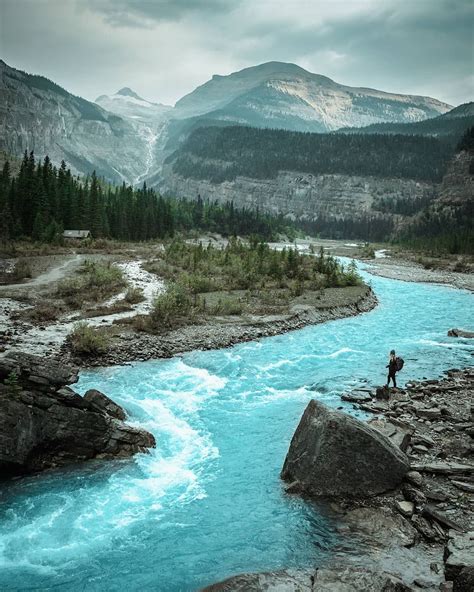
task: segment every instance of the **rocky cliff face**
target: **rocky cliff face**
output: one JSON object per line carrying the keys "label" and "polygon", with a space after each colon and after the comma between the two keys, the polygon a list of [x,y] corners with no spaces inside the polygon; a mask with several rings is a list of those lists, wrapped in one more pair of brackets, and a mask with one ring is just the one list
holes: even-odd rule
{"label": "rocky cliff face", "polygon": [[226,181],[220,184],[213,184],[208,181],[182,177],[172,172],[171,165],[166,165],[163,170],[165,181],[163,190],[167,193],[195,200],[198,194],[203,198],[222,203],[233,201],[236,206],[258,208],[277,214],[282,213],[291,217],[311,220],[321,215],[333,216],[337,218],[356,217],[371,212],[371,206],[377,198],[424,200],[435,194],[435,184],[420,182],[408,179],[390,179],[342,175],[315,175],[295,172],[283,171],[274,179],[258,179],[239,177],[232,181]]}
{"label": "rocky cliff face", "polygon": [[152,434],[123,423],[126,415],[123,409],[100,392],[91,389],[83,398],[66,385],[77,381],[77,371],[73,368],[30,355],[12,353],[0,360],[0,439],[0,477],[32,472],[94,458],[127,457],[155,446],[155,440]]}
{"label": "rocky cliff face", "polygon": [[133,182],[143,171],[147,150],[147,142],[130,122],[94,104],[73,95],[47,79],[40,76],[30,75],[10,67],[0,60],[0,149],[14,156],[20,156],[24,150],[33,150],[37,156],[42,157],[48,154],[53,162],[58,163],[64,158],[75,173],[87,174],[95,169],[98,174],[116,182]]}
{"label": "rocky cliff face", "polygon": [[437,203],[443,206],[458,206],[469,201],[474,203],[474,151],[464,150],[455,155],[443,179],[438,196]]}

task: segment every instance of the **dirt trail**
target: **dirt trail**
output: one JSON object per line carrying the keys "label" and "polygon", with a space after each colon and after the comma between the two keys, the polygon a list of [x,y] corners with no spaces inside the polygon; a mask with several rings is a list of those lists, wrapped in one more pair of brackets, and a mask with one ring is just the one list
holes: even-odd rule
{"label": "dirt trail", "polygon": [[66,260],[41,274],[36,277],[20,283],[6,284],[0,286],[0,291],[9,291],[33,287],[44,286],[60,280],[80,266],[80,265],[86,258],[86,256],[81,254],[76,254],[69,256],[65,256]]}

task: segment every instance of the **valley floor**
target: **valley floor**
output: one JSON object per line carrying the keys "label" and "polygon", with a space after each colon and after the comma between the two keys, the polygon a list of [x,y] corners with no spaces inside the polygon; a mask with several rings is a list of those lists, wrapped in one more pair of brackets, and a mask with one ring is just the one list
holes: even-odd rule
{"label": "valley floor", "polygon": [[[291,300],[287,309],[278,311],[270,304],[266,313],[262,310],[254,314],[227,315],[223,314],[204,318],[155,334],[136,331],[130,321],[137,315],[148,314],[156,295],[163,290],[164,284],[159,277],[143,268],[144,264],[161,246],[125,245],[116,244],[101,251],[83,252],[61,249],[48,255],[25,256],[33,278],[24,278],[18,283],[0,286],[0,350],[20,349],[32,353],[65,357],[80,365],[111,365],[146,359],[168,357],[195,349],[215,349],[300,328],[307,325],[358,314],[369,310],[376,305],[376,297],[364,286],[325,289],[322,293],[306,292],[300,297]],[[85,309],[70,309],[62,311],[49,320],[41,316],[45,302],[56,305],[55,294],[58,284],[63,278],[72,276],[86,259],[114,262],[123,272],[128,286],[143,289],[144,300],[135,304],[126,304],[124,299],[126,287],[110,298]],[[355,242],[314,239],[297,239],[296,246],[302,252],[318,251],[322,246],[330,254],[359,259],[365,262],[369,273],[399,280],[448,284],[458,288],[474,290],[474,275],[443,269],[427,269],[418,263],[381,248],[375,251],[375,259],[366,260],[361,254],[363,246]],[[108,333],[113,341],[107,352],[95,357],[81,357],[73,354],[67,344],[67,337],[78,320],[84,320],[90,325]],[[203,244],[223,245],[226,240],[213,235],[200,238]],[[4,269],[10,269],[19,258],[6,258],[2,260]],[[271,248],[280,249],[288,247],[289,243],[273,243]],[[37,307],[37,319],[28,318]]]}

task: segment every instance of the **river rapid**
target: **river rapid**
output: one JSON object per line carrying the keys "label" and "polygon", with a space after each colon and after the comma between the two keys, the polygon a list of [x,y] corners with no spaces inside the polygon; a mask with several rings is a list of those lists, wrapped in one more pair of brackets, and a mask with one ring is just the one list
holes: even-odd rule
{"label": "river rapid", "polygon": [[339,539],[332,518],[324,509],[285,494],[278,476],[292,435],[310,397],[357,415],[350,405],[342,403],[339,395],[354,388],[383,384],[387,354],[392,347],[405,358],[405,367],[399,375],[400,384],[410,379],[437,378],[445,369],[472,364],[473,344],[467,340],[446,337],[451,327],[474,329],[473,294],[443,286],[404,282],[367,275],[379,300],[379,307],[368,313],[217,351],[193,352],[176,358],[82,372],[76,390],[81,393],[93,387],[103,391],[128,410],[130,421],[151,431],[157,439],[157,449],[124,461],[92,462],[10,482],[0,487],[0,590],[135,591],[189,591],[239,572],[313,566],[324,561],[336,544],[351,545]]}

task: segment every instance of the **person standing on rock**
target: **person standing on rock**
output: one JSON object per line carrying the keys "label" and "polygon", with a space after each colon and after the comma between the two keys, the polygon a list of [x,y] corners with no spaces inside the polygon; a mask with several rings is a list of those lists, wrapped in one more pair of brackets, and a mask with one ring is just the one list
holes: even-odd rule
{"label": "person standing on rock", "polygon": [[396,372],[398,369],[397,360],[395,350],[391,350],[390,353],[389,362],[387,366],[388,370],[387,385],[388,388],[392,379],[394,388],[396,388]]}

